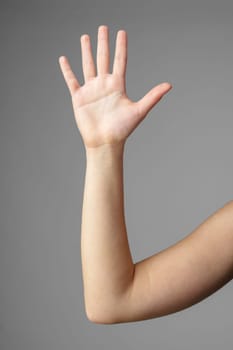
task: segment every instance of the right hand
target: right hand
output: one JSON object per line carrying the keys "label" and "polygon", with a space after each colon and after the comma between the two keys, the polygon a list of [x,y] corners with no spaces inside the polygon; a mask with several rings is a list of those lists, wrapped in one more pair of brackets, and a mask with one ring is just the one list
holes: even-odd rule
{"label": "right hand", "polygon": [[72,100],[73,108],[76,122],[86,148],[95,148],[107,143],[110,144],[124,143],[127,138],[148,113],[158,102],[172,87],[170,83],[163,83],[158,85],[153,88],[142,98],[136,102],[131,101],[126,94],[125,83],[125,78],[127,58],[127,33],[123,30],[118,31],[117,35],[115,55],[113,67],[113,72],[109,74],[109,62],[110,60],[108,38],[108,26],[99,26],[98,33],[97,60],[97,76],[91,49],[91,44],[89,35],[82,35],[80,38],[82,53],[82,64],[85,83],[82,87],[73,73],[67,58],[64,55],[59,57],[60,67],[69,90]]}

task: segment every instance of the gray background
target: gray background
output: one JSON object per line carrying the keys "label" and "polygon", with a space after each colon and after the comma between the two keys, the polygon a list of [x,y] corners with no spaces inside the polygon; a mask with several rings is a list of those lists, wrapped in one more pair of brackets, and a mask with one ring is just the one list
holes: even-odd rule
{"label": "gray background", "polygon": [[146,1],[114,0],[82,1],[29,1],[2,1],[0,15],[1,59],[1,104],[0,147],[1,151],[0,270],[0,350],[145,349],[230,349],[233,343],[232,332],[232,283],[227,284],[210,297],[187,309],[164,317],[138,322],[110,325],[93,324],[85,317],[80,252],[80,223],[86,159],[82,140],[74,119],[70,97],[58,64],[58,57],[63,54],[68,57],[79,80],[83,84],[81,60],[80,36],[86,32],[91,36],[94,53],[96,55],[97,27],[102,24],[109,25],[112,63],[117,30],[124,29],[128,34],[127,93],[134,102],[160,82],[169,81],[174,87],[151,111],[126,142],[124,161],[126,222],[132,255],[135,262],[166,248],[188,234],[212,213],[233,198],[232,132],[233,128],[232,98],[233,90],[233,1],[180,1],[174,0]]}

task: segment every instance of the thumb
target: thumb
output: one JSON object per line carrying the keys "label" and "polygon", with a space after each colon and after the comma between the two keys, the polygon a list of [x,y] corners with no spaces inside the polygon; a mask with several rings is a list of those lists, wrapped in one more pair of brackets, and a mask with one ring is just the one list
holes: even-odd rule
{"label": "thumb", "polygon": [[171,83],[166,82],[158,85],[153,88],[142,98],[138,101],[136,102],[136,106],[138,114],[141,118],[145,117],[148,113],[158,102],[172,87]]}

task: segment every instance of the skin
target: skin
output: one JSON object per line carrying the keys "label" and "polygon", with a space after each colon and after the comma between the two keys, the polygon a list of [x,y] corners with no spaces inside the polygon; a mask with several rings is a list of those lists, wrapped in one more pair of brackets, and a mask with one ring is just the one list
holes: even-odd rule
{"label": "skin", "polygon": [[192,232],[180,241],[164,250],[138,262],[133,262],[128,241],[124,212],[123,161],[126,141],[129,136],[149,112],[173,86],[167,82],[155,86],[143,97],[135,102],[128,98],[125,87],[125,78],[127,59],[127,33],[123,29],[117,32],[114,61],[111,74],[109,70],[110,55],[109,50],[109,34],[107,26],[101,25],[98,29],[96,68],[94,63],[89,35],[85,34],[80,37],[84,83],[82,87],[74,74],[66,56],[59,56],[60,68],[70,93],[75,119],[85,147],[86,157],[86,168],[83,201],[81,231],[81,254],[85,309],[87,317],[91,322],[108,324],[139,321],[159,317],[176,312],[191,306],[212,294],[233,278],[233,201],[231,200],[211,215]]}

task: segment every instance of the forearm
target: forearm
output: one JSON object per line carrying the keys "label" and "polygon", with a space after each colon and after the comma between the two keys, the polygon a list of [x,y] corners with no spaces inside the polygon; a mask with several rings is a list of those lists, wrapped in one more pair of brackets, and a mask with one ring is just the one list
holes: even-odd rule
{"label": "forearm", "polygon": [[134,270],[134,266],[131,255],[128,242],[124,213],[123,165],[123,146],[115,147],[104,145],[97,149],[91,149],[86,151],[86,169],[83,202],[81,233],[81,253],[83,277],[84,293],[86,311],[90,319],[95,320],[101,318],[109,317],[119,305],[121,297],[127,289],[131,282]]}

